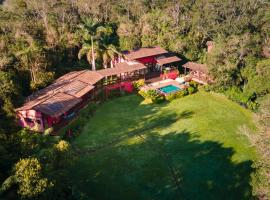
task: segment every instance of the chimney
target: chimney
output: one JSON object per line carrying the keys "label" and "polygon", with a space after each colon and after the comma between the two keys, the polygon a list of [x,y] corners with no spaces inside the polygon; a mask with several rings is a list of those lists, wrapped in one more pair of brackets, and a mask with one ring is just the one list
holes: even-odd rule
{"label": "chimney", "polygon": [[214,42],[212,41],[207,41],[206,46],[207,44],[207,51],[209,54],[212,50],[214,46]]}

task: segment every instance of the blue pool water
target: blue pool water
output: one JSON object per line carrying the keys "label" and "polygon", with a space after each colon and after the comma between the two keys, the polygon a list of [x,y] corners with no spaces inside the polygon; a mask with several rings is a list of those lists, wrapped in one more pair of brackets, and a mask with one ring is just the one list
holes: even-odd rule
{"label": "blue pool water", "polygon": [[158,89],[161,91],[166,94],[174,92],[181,90],[182,89],[173,85],[169,85],[161,88]]}

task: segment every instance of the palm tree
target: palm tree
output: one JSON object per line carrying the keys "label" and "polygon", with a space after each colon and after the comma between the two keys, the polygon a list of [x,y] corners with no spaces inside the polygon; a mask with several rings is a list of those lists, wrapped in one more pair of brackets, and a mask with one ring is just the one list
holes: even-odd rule
{"label": "palm tree", "polygon": [[79,59],[81,59],[85,54],[87,59],[90,64],[92,63],[92,70],[96,70],[95,61],[98,58],[102,60],[104,68],[106,68],[107,67],[109,62],[115,58],[115,55],[119,55],[120,53],[117,49],[117,47],[113,44],[112,39],[111,40],[113,31],[111,27],[107,26],[106,27],[102,26],[101,26],[97,23],[96,23],[91,20],[88,19],[84,21],[84,24],[80,25],[81,34],[83,39],[83,44],[78,54]]}
{"label": "palm tree", "polygon": [[120,54],[114,45],[110,44],[111,45],[103,45],[102,56],[103,64],[104,68],[107,68],[109,63],[111,63],[111,68],[113,67],[111,62],[115,57],[115,55]]}
{"label": "palm tree", "polygon": [[105,28],[97,23],[87,18],[87,19],[84,20],[84,23],[79,25],[80,30],[80,34],[82,35],[83,40],[83,44],[78,54],[78,58],[81,59],[85,54],[90,65],[92,62],[92,70],[96,70],[95,61],[95,54],[96,54],[98,50],[97,46],[98,48],[97,42],[101,32],[105,31]]}

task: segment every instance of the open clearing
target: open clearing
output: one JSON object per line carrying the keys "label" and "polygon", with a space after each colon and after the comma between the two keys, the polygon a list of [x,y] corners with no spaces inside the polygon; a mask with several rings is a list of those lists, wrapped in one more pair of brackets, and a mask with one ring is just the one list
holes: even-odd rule
{"label": "open clearing", "polygon": [[81,155],[71,170],[71,179],[74,185],[87,196],[96,199],[251,199],[251,191],[252,160],[256,158],[255,151],[249,145],[247,139],[238,134],[240,127],[245,126],[254,129],[252,121],[252,113],[245,109],[221,96],[204,92],[199,92],[193,95],[158,105],[144,104],[142,98],[136,95],[127,96],[108,101],[100,106],[79,137],[72,143],[80,149]]}

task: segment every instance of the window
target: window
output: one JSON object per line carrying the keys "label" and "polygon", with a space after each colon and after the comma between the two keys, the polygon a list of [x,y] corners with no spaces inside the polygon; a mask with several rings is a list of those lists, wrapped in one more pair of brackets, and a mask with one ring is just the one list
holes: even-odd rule
{"label": "window", "polygon": [[28,118],[25,118],[25,121],[28,123],[34,123],[32,119]]}

